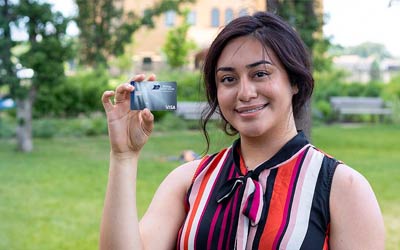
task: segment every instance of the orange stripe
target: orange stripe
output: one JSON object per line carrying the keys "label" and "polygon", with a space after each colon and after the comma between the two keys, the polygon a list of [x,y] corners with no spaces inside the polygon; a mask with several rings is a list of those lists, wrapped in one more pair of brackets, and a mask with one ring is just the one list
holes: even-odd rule
{"label": "orange stripe", "polygon": [[287,196],[292,174],[293,174],[293,169],[297,161],[297,157],[279,167],[275,180],[271,199],[269,209],[269,211],[265,227],[263,228],[265,229],[261,237],[259,248],[262,249],[272,249],[274,241],[276,237],[282,223]]}
{"label": "orange stripe", "polygon": [[224,154],[226,150],[227,149],[225,149],[218,154],[210,164],[210,168],[207,169],[207,173],[205,173],[204,177],[201,183],[198,194],[194,194],[196,195],[196,199],[193,205],[192,212],[187,225],[187,229],[185,233],[184,242],[184,249],[188,249],[188,240],[190,233],[192,229],[194,219],[197,213],[198,208],[200,203],[206,186],[211,176],[211,174],[216,166],[217,166],[220,159]]}
{"label": "orange stripe", "polygon": [[330,224],[328,224],[328,228],[326,234],[325,240],[324,243],[323,250],[329,250],[329,236],[330,228]]}

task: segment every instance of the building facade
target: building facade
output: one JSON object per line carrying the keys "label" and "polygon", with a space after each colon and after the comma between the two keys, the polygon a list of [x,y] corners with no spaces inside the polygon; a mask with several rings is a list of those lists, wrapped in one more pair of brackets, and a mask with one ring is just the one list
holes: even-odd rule
{"label": "building facade", "polygon": [[[242,15],[251,14],[257,11],[261,11],[266,10],[266,0],[197,0],[195,3],[182,5],[181,8],[188,8],[190,11],[188,17],[188,21],[191,25],[188,34],[188,39],[192,40],[196,45],[197,49],[190,55],[191,59],[191,63],[190,67],[194,67],[194,59],[196,53],[200,53],[207,48],[223,26],[235,18]],[[155,28],[151,29],[143,27],[134,34],[133,42],[134,41],[132,58],[135,64],[135,68],[139,70],[156,70],[164,65],[165,59],[162,52],[162,48],[165,42],[168,31],[172,28],[180,25],[182,21],[176,12],[169,11],[155,19]],[[125,12],[133,11],[138,14],[143,13],[145,9],[152,7],[157,0],[125,0],[123,4]]]}

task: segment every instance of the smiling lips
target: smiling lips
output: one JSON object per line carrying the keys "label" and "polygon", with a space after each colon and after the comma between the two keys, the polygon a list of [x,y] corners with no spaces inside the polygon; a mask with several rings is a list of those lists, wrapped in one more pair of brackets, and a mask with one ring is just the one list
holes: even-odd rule
{"label": "smiling lips", "polygon": [[256,112],[265,108],[268,104],[267,102],[266,104],[258,105],[249,106],[236,108],[235,111],[239,113],[240,114],[248,114]]}

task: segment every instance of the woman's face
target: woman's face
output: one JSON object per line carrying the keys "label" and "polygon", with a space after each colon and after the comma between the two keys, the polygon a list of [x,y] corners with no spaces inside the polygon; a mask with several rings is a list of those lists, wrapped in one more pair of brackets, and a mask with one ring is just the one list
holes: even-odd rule
{"label": "woman's face", "polygon": [[276,132],[289,126],[294,126],[294,121],[292,109],[292,96],[298,92],[297,87],[291,85],[286,72],[278,59],[275,55],[272,50],[266,50],[259,41],[254,38],[249,36],[237,38],[229,42],[222,52],[218,60],[216,72],[217,96],[220,110],[225,118],[242,136],[255,137],[264,135]]}

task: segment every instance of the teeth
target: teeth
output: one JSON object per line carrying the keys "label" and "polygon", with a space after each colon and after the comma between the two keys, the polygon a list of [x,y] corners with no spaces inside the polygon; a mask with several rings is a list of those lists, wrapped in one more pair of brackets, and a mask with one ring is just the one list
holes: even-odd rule
{"label": "teeth", "polygon": [[258,111],[264,108],[264,106],[262,106],[249,110],[242,111],[241,113],[250,113]]}

